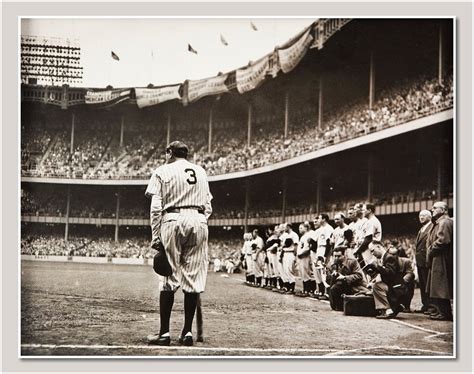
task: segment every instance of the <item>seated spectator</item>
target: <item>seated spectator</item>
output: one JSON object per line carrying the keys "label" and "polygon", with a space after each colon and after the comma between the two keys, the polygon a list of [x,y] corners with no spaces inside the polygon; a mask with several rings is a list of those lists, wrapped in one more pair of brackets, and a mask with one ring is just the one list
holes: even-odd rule
{"label": "seated spectator", "polygon": [[368,292],[366,280],[357,260],[352,258],[346,257],[345,252],[347,247],[343,246],[339,246],[333,249],[333,264],[328,268],[326,280],[330,286],[329,291],[329,297],[331,308],[337,311],[343,311],[343,294],[348,295],[353,295],[362,292]]}

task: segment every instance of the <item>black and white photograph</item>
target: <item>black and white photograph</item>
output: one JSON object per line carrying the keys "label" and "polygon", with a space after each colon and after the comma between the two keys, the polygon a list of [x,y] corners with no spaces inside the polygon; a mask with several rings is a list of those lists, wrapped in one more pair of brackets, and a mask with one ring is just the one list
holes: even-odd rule
{"label": "black and white photograph", "polygon": [[345,359],[349,358],[450,359],[457,358],[456,237],[456,17],[323,17],[314,16],[178,17],[90,17],[22,16],[18,20],[20,175],[19,309],[19,357],[24,360],[39,358],[284,358]]}

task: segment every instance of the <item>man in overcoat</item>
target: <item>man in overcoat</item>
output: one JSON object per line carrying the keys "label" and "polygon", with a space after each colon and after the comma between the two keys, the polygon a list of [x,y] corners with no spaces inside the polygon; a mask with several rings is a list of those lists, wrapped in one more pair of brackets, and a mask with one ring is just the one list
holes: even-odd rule
{"label": "man in overcoat", "polygon": [[448,205],[442,201],[434,202],[432,210],[433,226],[427,239],[427,259],[429,270],[427,285],[427,291],[432,303],[437,309],[437,314],[430,314],[430,319],[437,320],[453,320],[451,304],[453,297],[453,220],[449,217],[448,210]]}

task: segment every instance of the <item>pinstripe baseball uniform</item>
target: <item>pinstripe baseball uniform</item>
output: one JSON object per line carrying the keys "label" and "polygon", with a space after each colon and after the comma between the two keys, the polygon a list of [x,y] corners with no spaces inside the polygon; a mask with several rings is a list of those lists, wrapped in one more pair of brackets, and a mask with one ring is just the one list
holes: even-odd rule
{"label": "pinstripe baseball uniform", "polygon": [[[269,268],[268,266],[269,272],[269,277],[274,278],[279,276],[278,267],[278,262],[279,264],[277,251],[278,245],[276,242],[279,238],[279,235],[275,234],[274,234],[267,239],[267,257],[269,261]],[[272,244],[270,246],[270,243],[274,243]]]}
{"label": "pinstripe baseball uniform", "polygon": [[153,172],[147,188],[145,194],[151,198],[150,216],[152,233],[152,244],[158,241],[162,242],[172,269],[172,275],[168,277],[160,277],[160,290],[169,291],[175,291],[181,286],[183,291],[191,293],[199,293],[204,291],[206,282],[208,261],[208,234],[207,219],[212,214],[211,197],[206,173],[203,168],[184,159],[177,159],[176,161],[160,166]]}
{"label": "pinstripe baseball uniform", "polygon": [[[363,232],[363,238],[372,235],[372,239],[380,241],[382,240],[382,227],[380,222],[378,218],[373,214],[370,218],[366,218],[366,220],[362,228]],[[372,262],[374,259],[374,257],[370,251],[367,249],[361,254],[365,262],[368,263]]]}
{"label": "pinstripe baseball uniform", "polygon": [[284,282],[295,283],[295,256],[294,252],[299,240],[298,234],[293,231],[288,232],[284,232],[280,238],[283,245],[287,239],[291,239],[293,243],[290,247],[282,248],[283,254],[282,266],[282,270],[283,274],[282,278]]}
{"label": "pinstripe baseball uniform", "polygon": [[244,241],[242,252],[244,252],[245,256],[245,261],[247,269],[246,272],[247,275],[250,276],[254,275],[254,267],[255,263],[252,258],[253,252],[252,248],[251,247],[252,242],[249,238]]}
{"label": "pinstripe baseball uniform", "polygon": [[265,251],[263,250],[264,246],[264,242],[262,238],[258,236],[250,242],[253,244],[255,244],[256,248],[256,252],[254,254],[254,273],[256,277],[262,277],[264,276],[265,264]]}
{"label": "pinstripe baseball uniform", "polygon": [[[311,262],[311,257],[309,252],[305,257],[301,258],[297,258],[298,267],[301,278],[303,282],[305,282],[312,279]],[[313,230],[310,230],[302,235],[299,242],[297,251],[297,255],[300,255],[305,252],[309,250],[309,246],[308,239],[312,237],[313,233]]]}

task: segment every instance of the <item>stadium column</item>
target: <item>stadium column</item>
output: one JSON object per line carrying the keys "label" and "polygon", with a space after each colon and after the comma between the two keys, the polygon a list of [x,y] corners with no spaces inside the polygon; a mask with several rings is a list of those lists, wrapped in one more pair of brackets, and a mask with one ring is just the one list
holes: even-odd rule
{"label": "stadium column", "polygon": [[120,189],[118,189],[116,194],[117,198],[116,205],[116,211],[115,230],[115,236],[114,238],[115,242],[118,242],[119,236],[119,218],[120,200]]}
{"label": "stadium column", "polygon": [[246,233],[248,229],[248,214],[250,199],[250,182],[249,178],[246,178],[245,183],[245,197],[244,216],[244,232]]}
{"label": "stadium column", "polygon": [[75,123],[75,114],[73,111],[72,115],[71,130],[70,153],[72,154],[73,153],[74,145],[74,141]]}
{"label": "stadium column", "polygon": [[287,179],[287,174],[286,170],[283,171],[282,186],[282,222],[284,222],[286,221],[286,217],[287,193],[287,184],[288,186]]}
{"label": "stadium column", "polygon": [[285,102],[284,121],[284,138],[286,139],[288,135],[289,119],[289,94],[287,91],[285,94]]}
{"label": "stadium column", "polygon": [[172,115],[168,114],[167,119],[167,128],[166,141],[166,145],[170,144],[170,140],[171,126],[171,116]]}
{"label": "stadium column", "polygon": [[372,110],[374,101],[375,89],[375,69],[374,64],[373,51],[370,52],[369,74],[369,110]]}
{"label": "stadium column", "polygon": [[69,241],[68,240],[69,228],[69,223],[70,207],[71,189],[69,184],[67,187],[67,196],[66,205],[65,224],[65,242]]}
{"label": "stadium column", "polygon": [[318,127],[319,131],[322,127],[323,115],[323,80],[322,76],[320,76],[319,81],[319,85],[318,104]]}
{"label": "stadium column", "polygon": [[374,172],[373,174],[374,164],[374,156],[373,151],[369,151],[368,161],[367,166],[368,173],[368,177],[367,184],[368,182],[367,189],[367,199],[370,203],[372,201],[373,193],[373,186],[374,182],[373,178]]}
{"label": "stadium column", "polygon": [[441,151],[439,153],[438,151],[437,160],[437,199],[441,201],[443,198],[443,191],[444,187],[443,183],[444,179],[444,172],[443,174],[444,166],[444,160],[445,162],[444,155],[445,151],[443,147],[440,147]]}
{"label": "stadium column", "polygon": [[209,114],[209,126],[208,131],[209,129],[208,136],[208,153],[211,153],[212,149],[212,134],[213,116],[213,109],[211,106]]}
{"label": "stadium column", "polygon": [[438,48],[438,82],[441,86],[443,78],[443,29],[442,24],[440,24],[439,29],[439,35],[438,40],[439,43]]}
{"label": "stadium column", "polygon": [[250,101],[248,104],[248,120],[247,137],[247,146],[250,147],[251,139],[251,133],[252,115],[252,107]]}
{"label": "stadium column", "polygon": [[124,116],[122,113],[121,118],[120,135],[120,147],[124,146],[123,145],[124,135]]}
{"label": "stadium column", "polygon": [[321,172],[319,167],[319,163],[318,162],[316,173],[316,214],[319,214],[321,206],[322,178],[323,180],[322,172]]}

